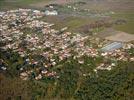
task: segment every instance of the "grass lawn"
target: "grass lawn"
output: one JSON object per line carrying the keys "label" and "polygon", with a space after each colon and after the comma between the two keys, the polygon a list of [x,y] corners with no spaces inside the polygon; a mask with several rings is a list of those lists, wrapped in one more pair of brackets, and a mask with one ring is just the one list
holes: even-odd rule
{"label": "grass lawn", "polygon": [[64,27],[68,27],[68,31],[75,32],[77,32],[77,29],[82,26],[86,24],[90,24],[89,23],[94,21],[96,19],[92,19],[88,17],[82,18],[84,17],[78,17],[68,16],[70,17],[66,16],[47,16],[42,19],[42,20],[50,23],[54,23],[55,24],[54,28],[59,30],[60,29]]}
{"label": "grass lawn", "polygon": [[126,24],[122,25],[117,25],[113,27],[118,30],[128,32],[126,33],[134,34],[134,28],[133,30],[134,22],[134,16],[133,18],[134,14],[133,12],[121,12],[117,13],[111,17],[114,19],[124,19],[128,22]]}
{"label": "grass lawn", "polygon": [[22,8],[20,7],[25,8],[29,7],[30,4],[37,3],[43,1],[45,4],[45,1],[47,2],[46,3],[51,1],[51,0],[0,0],[0,10],[6,10],[13,9]]}
{"label": "grass lawn", "polygon": [[80,27],[81,26],[86,25],[84,24],[88,24],[92,21],[94,21],[88,18],[83,18],[75,17],[71,17],[65,20],[64,21],[65,25],[69,28],[70,31],[78,31],[76,29]]}

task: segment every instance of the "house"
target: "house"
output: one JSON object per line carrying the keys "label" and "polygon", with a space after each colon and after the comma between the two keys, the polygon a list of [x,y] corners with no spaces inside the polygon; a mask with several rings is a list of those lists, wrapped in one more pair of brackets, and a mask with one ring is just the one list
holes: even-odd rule
{"label": "house", "polygon": [[45,13],[45,15],[58,15],[58,12],[55,10],[49,11],[51,10],[46,10]]}

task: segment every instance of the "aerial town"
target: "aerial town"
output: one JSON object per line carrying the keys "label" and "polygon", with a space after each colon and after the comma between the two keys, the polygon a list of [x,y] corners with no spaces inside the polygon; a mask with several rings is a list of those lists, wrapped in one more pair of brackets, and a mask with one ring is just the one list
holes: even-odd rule
{"label": "aerial town", "polygon": [[[130,100],[134,97],[134,92],[131,86],[130,91],[128,87],[125,91],[121,89],[124,87],[123,89],[128,85],[133,83],[132,81],[134,77],[133,71],[134,61],[134,37],[133,33],[121,30],[114,28],[117,24],[122,25],[126,24],[127,20],[122,19],[118,20],[112,20],[106,17],[113,16],[117,12],[111,11],[104,12],[98,13],[91,13],[89,9],[84,9],[85,13],[87,13],[85,16],[90,18],[95,17],[109,20],[112,22],[102,22],[105,20],[101,20],[102,24],[96,21],[97,27],[94,23],[84,26],[80,26],[80,32],[79,29],[73,30],[73,26],[69,24],[62,25],[58,28],[55,26],[61,25],[57,21],[53,21],[54,17],[69,16],[74,13],[73,17],[76,16],[83,17],[83,12],[78,8],[78,3],[74,4],[71,3],[63,6],[59,6],[64,0],[61,2],[57,0],[58,4],[52,4],[45,6],[45,10],[36,9],[30,8],[21,8],[4,10],[0,10],[0,73],[0,79],[3,80],[0,84],[1,90],[0,98],[3,100],[102,100],[106,99],[111,100],[115,99]],[[108,89],[119,87],[120,90],[128,92],[128,94],[112,94],[118,92],[119,90],[110,90]],[[9,88],[18,88],[16,93],[14,89],[11,93]],[[86,0],[85,2],[79,2],[79,4],[86,4]],[[106,92],[106,93],[100,92],[99,88]],[[66,14],[63,13],[63,9],[66,9]],[[95,88],[97,93],[95,97]],[[5,84],[9,83],[9,87]],[[87,87],[88,90],[83,90]],[[29,92],[25,95],[24,92]],[[112,91],[110,92],[107,94],[107,91]],[[130,83],[125,83],[128,81]],[[34,6],[35,4],[30,5]],[[71,9],[71,12],[68,10]],[[13,96],[10,95],[13,93]],[[108,26],[110,23],[110,27]],[[86,29],[90,29],[90,31]],[[12,84],[10,87],[10,83]],[[25,86],[22,84],[26,84]],[[119,96],[123,95],[123,97]],[[48,20],[46,19],[51,18]],[[101,95],[99,94],[104,93]]]}

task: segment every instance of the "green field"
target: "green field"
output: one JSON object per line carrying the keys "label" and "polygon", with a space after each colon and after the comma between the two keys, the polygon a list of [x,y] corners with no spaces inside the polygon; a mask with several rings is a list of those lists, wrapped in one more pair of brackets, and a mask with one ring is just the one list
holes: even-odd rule
{"label": "green field", "polygon": [[45,3],[46,1],[46,3],[50,1],[51,0],[0,0],[0,10],[7,10],[11,9],[24,8],[29,8],[30,6],[28,5],[40,2],[44,1],[43,2]]}
{"label": "green field", "polygon": [[128,32],[126,33],[134,34],[134,28],[133,30],[134,22],[134,16],[133,18],[134,14],[133,12],[118,12],[120,13],[116,12],[118,13],[112,16],[113,19],[124,19],[128,22],[127,23],[123,25],[118,25],[113,27],[118,30]]}

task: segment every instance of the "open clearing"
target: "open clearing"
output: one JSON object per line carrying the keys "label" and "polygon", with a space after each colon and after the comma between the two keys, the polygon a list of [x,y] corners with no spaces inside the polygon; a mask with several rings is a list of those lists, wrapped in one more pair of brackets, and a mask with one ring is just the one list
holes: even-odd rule
{"label": "open clearing", "polygon": [[134,40],[134,35],[129,34],[124,32],[118,31],[116,32],[117,34],[110,36],[106,37],[105,39],[113,41],[126,42],[130,42]]}

